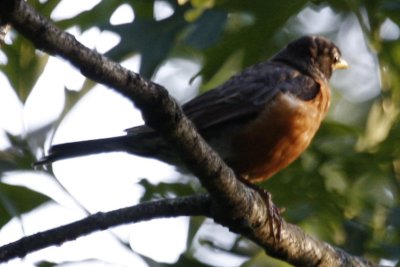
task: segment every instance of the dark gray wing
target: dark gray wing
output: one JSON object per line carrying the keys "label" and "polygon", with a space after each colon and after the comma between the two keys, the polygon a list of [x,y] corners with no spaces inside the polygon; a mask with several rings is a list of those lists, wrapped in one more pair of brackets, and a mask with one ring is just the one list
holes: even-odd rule
{"label": "dark gray wing", "polygon": [[194,123],[200,131],[217,124],[244,117],[256,116],[279,92],[293,94],[304,100],[308,100],[313,98],[318,93],[319,87],[311,77],[302,74],[291,67],[282,63],[272,62],[263,62],[248,68],[241,73],[234,76],[224,84],[199,96],[183,105],[183,111]]}

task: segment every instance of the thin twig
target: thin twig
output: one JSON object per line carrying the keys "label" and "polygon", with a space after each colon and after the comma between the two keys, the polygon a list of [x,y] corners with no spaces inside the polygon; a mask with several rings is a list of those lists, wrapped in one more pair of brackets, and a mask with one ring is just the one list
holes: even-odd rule
{"label": "thin twig", "polygon": [[83,219],[69,224],[31,235],[6,245],[0,247],[0,262],[5,262],[16,257],[23,257],[27,254],[53,245],[59,245],[65,242],[70,241],[93,232],[124,224],[160,218],[168,218],[180,216],[209,216],[210,198],[205,195],[200,195],[171,199],[166,199],[150,202],[142,203],[132,207],[124,208],[109,212],[99,212]]}

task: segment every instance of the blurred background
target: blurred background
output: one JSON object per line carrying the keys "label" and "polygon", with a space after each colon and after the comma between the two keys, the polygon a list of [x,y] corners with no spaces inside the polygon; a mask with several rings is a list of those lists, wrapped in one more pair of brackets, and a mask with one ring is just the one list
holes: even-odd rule
{"label": "blurred background", "polygon": [[[323,35],[333,40],[340,48],[345,59],[352,66],[348,70],[336,72],[331,81],[333,99],[330,112],[310,148],[292,165],[261,185],[273,193],[275,204],[286,209],[284,219],[298,225],[309,234],[356,255],[361,255],[387,266],[396,266],[400,256],[400,6],[399,0],[298,1],[138,0],[115,1],[87,0],[78,2],[71,0],[28,0],[39,12],[76,37],[79,41],[147,78],[165,86],[180,103],[216,86],[249,65],[266,60],[295,38],[307,34]],[[0,53],[0,246],[23,236],[77,220],[97,211],[107,211],[133,205],[141,201],[200,193],[202,189],[195,177],[183,176],[172,167],[157,161],[120,153],[101,154],[61,161],[46,170],[33,170],[32,163],[46,152],[51,144],[125,134],[124,129],[143,123],[140,113],[130,102],[111,90],[86,79],[66,62],[37,50],[17,32],[10,31]],[[157,220],[119,227],[33,253],[24,258],[7,262],[7,266],[261,266],[290,266],[268,256],[255,244],[204,218],[195,217]]]}

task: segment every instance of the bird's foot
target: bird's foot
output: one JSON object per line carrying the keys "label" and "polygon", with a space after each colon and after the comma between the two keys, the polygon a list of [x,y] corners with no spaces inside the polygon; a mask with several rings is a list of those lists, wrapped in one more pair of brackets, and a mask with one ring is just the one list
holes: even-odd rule
{"label": "bird's foot", "polygon": [[[271,236],[273,238],[273,242],[275,243],[280,241],[281,239],[281,233],[283,220],[281,216],[281,211],[272,201],[272,195],[266,190],[264,188],[258,187],[258,193],[260,194],[266,205],[267,211],[267,218]],[[276,228],[273,226],[276,225]]]}
{"label": "bird's foot", "polygon": [[280,210],[272,201],[272,196],[270,192],[263,188],[251,183],[243,177],[239,176],[239,180],[250,187],[251,188],[258,192],[259,194],[262,198],[266,206],[267,210],[267,222],[270,230],[270,234],[273,240],[274,244],[278,241],[278,243],[281,239],[281,233],[283,220],[281,216],[281,212],[285,211],[284,210]]}

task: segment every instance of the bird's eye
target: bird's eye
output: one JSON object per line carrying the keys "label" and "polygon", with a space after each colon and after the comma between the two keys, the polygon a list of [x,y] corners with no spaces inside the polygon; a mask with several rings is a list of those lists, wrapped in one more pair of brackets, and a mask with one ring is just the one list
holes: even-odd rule
{"label": "bird's eye", "polygon": [[340,57],[337,55],[335,55],[333,59],[333,62],[334,64],[339,62],[340,61]]}
{"label": "bird's eye", "polygon": [[333,56],[333,64],[335,64],[339,62],[340,60],[340,55],[338,53],[334,53]]}

